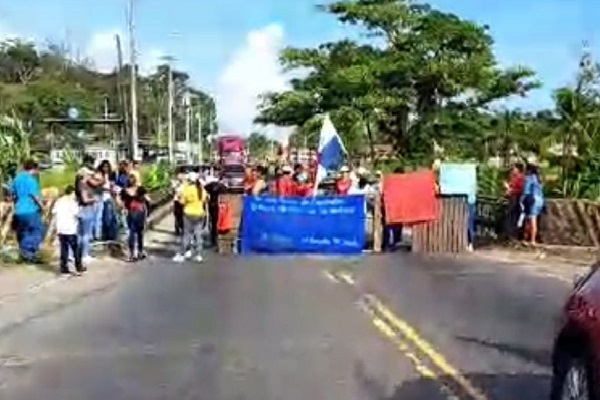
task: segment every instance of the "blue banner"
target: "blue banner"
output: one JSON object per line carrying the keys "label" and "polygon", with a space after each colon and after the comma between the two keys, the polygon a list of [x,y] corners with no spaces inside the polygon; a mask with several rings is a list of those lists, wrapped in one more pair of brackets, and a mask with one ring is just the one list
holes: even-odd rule
{"label": "blue banner", "polygon": [[366,212],[364,195],[355,196],[300,198],[283,198],[268,196],[245,196],[244,201],[241,232],[241,249],[243,253],[310,253],[333,254],[354,254],[361,253],[365,244]]}

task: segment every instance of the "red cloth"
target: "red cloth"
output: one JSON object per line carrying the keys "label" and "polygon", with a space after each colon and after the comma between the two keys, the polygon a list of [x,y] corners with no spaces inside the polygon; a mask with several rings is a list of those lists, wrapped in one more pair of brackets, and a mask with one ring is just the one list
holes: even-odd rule
{"label": "red cloth", "polygon": [[515,172],[517,173],[512,173],[510,178],[509,185],[509,196],[518,197],[522,195],[524,189],[525,181],[525,175],[520,172]]}
{"label": "red cloth", "polygon": [[303,197],[307,197],[311,195],[312,195],[312,188],[311,184],[305,183],[294,183],[294,195],[296,196]]}
{"label": "red cloth", "polygon": [[383,181],[383,198],[386,224],[411,223],[430,221],[437,219],[439,210],[435,190],[436,181],[435,174],[431,171],[420,171],[410,173],[386,175]]}
{"label": "red cloth", "polygon": [[351,180],[350,179],[346,179],[346,180],[341,179],[336,182],[336,193],[339,195],[347,195],[349,191],[352,184]]}
{"label": "red cloth", "polygon": [[283,197],[287,197],[294,196],[294,183],[290,175],[284,175],[277,180],[277,195]]}

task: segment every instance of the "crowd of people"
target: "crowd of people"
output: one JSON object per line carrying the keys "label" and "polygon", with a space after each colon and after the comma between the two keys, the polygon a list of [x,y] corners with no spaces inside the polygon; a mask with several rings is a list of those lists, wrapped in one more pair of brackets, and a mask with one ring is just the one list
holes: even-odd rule
{"label": "crowd of people", "polygon": [[[75,274],[81,274],[92,261],[91,247],[94,242],[109,242],[118,240],[119,232],[126,232],[127,238],[128,260],[135,261],[146,258],[144,239],[150,199],[141,179],[140,162],[123,160],[115,171],[108,160],[104,160],[94,167],[94,160],[86,159],[78,172],[74,183],[66,187],[61,197],[55,202],[52,212],[60,248],[60,273],[70,274],[69,264],[74,263]],[[181,237],[181,245],[173,260],[179,262],[192,258],[199,262],[203,260],[202,249],[217,245],[220,194],[227,192],[227,186],[219,180],[211,169],[188,171],[180,169],[173,187],[173,208],[176,234]],[[256,166],[247,168],[243,184],[244,194],[253,196],[272,195],[283,197],[307,197],[315,195],[346,195],[361,194],[372,198],[381,192],[381,172],[372,174],[363,167],[350,168],[346,166],[340,168],[336,177],[324,189],[315,187],[316,169],[298,164],[293,167],[288,165],[277,167]],[[543,186],[537,166],[532,162],[515,162],[506,185],[508,204],[505,232],[508,239],[525,240],[533,244],[537,244],[539,220],[544,208]],[[28,159],[14,178],[9,188],[15,204],[13,222],[21,257],[25,262],[36,262],[46,229],[43,220],[44,205],[39,182],[37,163]],[[401,226],[384,226],[383,238],[384,249],[396,244],[402,235]],[[208,244],[203,238],[208,231]],[[397,168],[396,173],[404,172]]]}
{"label": "crowd of people", "polygon": [[[74,261],[76,274],[83,273],[92,261],[91,247],[94,242],[109,242],[117,240],[122,226],[128,234],[128,259],[133,261],[145,258],[144,243],[144,233],[150,200],[141,180],[140,165],[139,161],[122,161],[115,172],[109,160],[104,160],[94,167],[94,159],[86,158],[76,175],[75,181],[64,188],[63,193],[55,202],[52,210],[54,225],[60,246],[60,273],[69,274],[69,263]],[[27,160],[10,184],[10,193],[14,202],[13,227],[16,235],[21,259],[30,263],[39,261],[39,251],[46,232],[49,227],[44,225],[43,213],[45,208],[38,177],[38,167],[35,161]]]}
{"label": "crowd of people", "polygon": [[244,181],[244,192],[248,195],[271,195],[283,197],[309,197],[315,195],[335,195],[372,194],[376,193],[378,184],[382,175],[379,171],[372,178],[369,171],[362,167],[356,167],[351,169],[347,166],[340,167],[338,176],[328,185],[324,188],[315,188],[316,168],[312,166],[306,166],[298,164],[293,167],[289,165],[274,168],[259,166],[247,169]]}

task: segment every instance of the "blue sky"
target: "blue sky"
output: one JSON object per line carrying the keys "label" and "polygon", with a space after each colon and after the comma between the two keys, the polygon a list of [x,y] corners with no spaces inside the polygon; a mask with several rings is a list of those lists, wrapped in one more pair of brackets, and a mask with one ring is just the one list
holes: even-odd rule
{"label": "blue sky", "polygon": [[[284,88],[284,80],[277,71],[276,52],[284,45],[311,45],[344,37],[353,32],[328,16],[314,11],[314,0],[135,0],[137,4],[137,33],[141,62],[149,68],[164,54],[174,55],[178,64],[191,72],[194,82],[218,96],[223,117],[231,129],[244,129],[251,120],[257,91]],[[512,100],[511,104],[530,109],[551,105],[551,90],[572,80],[584,39],[589,40],[594,50],[600,50],[600,2],[589,0],[434,0],[432,4],[440,8],[489,25],[495,38],[497,55],[503,65],[523,64],[533,68],[545,85],[543,89],[522,100]],[[68,40],[81,54],[95,60],[99,68],[106,68],[114,63],[113,33],[125,30],[125,0],[0,0],[0,34],[19,34],[41,41],[49,38],[62,41]],[[224,110],[225,104],[234,104],[236,110]]]}

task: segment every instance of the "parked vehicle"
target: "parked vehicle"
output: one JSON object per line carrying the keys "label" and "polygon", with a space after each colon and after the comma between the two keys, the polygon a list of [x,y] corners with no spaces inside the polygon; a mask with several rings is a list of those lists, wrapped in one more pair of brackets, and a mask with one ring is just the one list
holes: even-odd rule
{"label": "parked vehicle", "polygon": [[244,165],[248,162],[248,157],[246,149],[246,143],[245,139],[239,136],[231,135],[217,137],[217,148],[219,160],[219,164],[222,166],[231,165]]}
{"label": "parked vehicle", "polygon": [[580,278],[576,279],[573,290],[568,299],[564,308],[560,329],[556,338],[552,358],[553,372],[551,392],[551,400],[600,400],[600,394],[600,262],[596,262],[591,268],[588,274]]}
{"label": "parked vehicle", "polygon": [[241,164],[222,165],[221,171],[221,175],[222,181],[228,188],[235,189],[243,189],[244,180],[245,174],[245,165]]}

